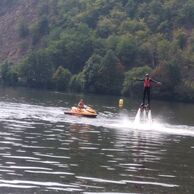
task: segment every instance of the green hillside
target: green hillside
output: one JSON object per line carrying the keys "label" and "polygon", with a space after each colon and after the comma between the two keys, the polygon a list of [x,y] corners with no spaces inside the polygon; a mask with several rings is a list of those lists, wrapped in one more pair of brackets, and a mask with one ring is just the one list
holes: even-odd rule
{"label": "green hillside", "polygon": [[[153,89],[153,94],[154,98],[169,99],[187,101],[194,101],[194,0],[188,0],[91,0],[41,0],[32,8],[36,10],[36,19],[31,22],[25,20],[25,19],[18,21],[17,34],[22,43],[19,48],[29,52],[20,55],[20,58],[16,62],[5,58],[1,62],[1,83],[7,85],[19,85],[38,88],[55,89],[63,91],[71,90],[76,91],[98,93],[105,94],[128,95],[132,96],[141,95],[142,91],[142,84],[134,80],[137,78],[142,78],[146,72],[149,72],[153,78],[162,82],[162,86]],[[13,5],[16,1],[10,1],[8,7]]]}

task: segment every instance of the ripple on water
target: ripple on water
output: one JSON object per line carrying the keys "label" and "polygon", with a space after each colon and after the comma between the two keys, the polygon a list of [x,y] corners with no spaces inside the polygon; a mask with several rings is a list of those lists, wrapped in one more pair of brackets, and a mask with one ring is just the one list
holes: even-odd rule
{"label": "ripple on water", "polygon": [[[80,193],[86,191],[93,193],[102,193],[106,191],[115,191],[114,194],[120,190],[127,192],[131,189],[135,193],[144,193],[143,189],[153,190],[151,188],[162,189],[162,193],[168,193],[168,188],[179,188],[180,184],[177,180],[176,172],[169,171],[175,166],[169,159],[167,165],[166,159],[170,145],[177,145],[183,140],[177,136],[172,140],[169,136],[176,135],[184,136],[184,132],[191,137],[193,133],[191,128],[183,128],[176,130],[176,126],[172,127],[155,124],[155,129],[145,129],[141,126],[137,129],[131,126],[132,121],[128,119],[124,121],[115,114],[109,111],[100,113],[96,120],[92,119],[72,117],[63,115],[63,108],[59,107],[45,107],[43,106],[0,102],[0,123],[1,127],[0,146],[0,187],[4,187],[8,188],[7,193],[11,192],[10,188],[27,189],[31,191],[49,191],[52,193],[60,191],[63,193],[70,192]],[[193,145],[190,145],[189,151],[193,150]],[[173,160],[173,151],[169,157]],[[192,167],[192,165],[187,165],[183,168]],[[164,169],[159,167],[163,165]],[[139,191],[136,187],[141,188]],[[181,165],[176,164],[180,168]]]}

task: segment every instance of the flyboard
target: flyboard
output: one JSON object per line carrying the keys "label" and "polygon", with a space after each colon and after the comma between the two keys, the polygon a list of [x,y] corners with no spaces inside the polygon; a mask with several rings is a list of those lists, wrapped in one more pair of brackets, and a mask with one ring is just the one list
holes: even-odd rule
{"label": "flyboard", "polygon": [[145,105],[141,104],[137,112],[134,122],[136,124],[144,123],[147,124],[147,123],[151,124],[152,122],[152,118],[151,109],[149,105],[147,104]]}

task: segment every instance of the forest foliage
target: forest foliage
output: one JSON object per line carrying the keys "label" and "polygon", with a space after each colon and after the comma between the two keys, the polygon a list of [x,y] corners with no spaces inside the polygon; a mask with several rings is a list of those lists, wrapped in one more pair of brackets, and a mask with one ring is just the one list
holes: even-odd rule
{"label": "forest foliage", "polygon": [[[177,100],[188,101],[194,101],[194,33],[193,29],[194,25],[194,0],[148,0],[144,1],[138,0],[53,0],[46,1],[42,0],[38,1],[39,19],[36,23],[29,24],[22,20],[18,25],[18,34],[21,39],[31,38],[33,44],[31,52],[17,64],[10,63],[9,61],[2,62],[1,69],[1,83],[8,85],[19,85],[38,88],[53,89],[64,91],[73,90],[73,91],[133,96],[142,94],[142,83],[137,82],[135,78],[143,78],[144,74],[149,72],[153,78],[162,82],[162,87],[153,89],[153,96],[157,98],[170,99],[175,96]],[[36,45],[41,43],[42,47],[37,49]]]}

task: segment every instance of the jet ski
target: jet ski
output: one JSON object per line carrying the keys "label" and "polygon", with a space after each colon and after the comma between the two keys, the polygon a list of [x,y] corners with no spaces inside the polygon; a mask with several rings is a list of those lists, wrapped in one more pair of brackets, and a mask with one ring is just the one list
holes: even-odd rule
{"label": "jet ski", "polygon": [[95,118],[97,115],[96,111],[90,107],[87,106],[83,108],[75,107],[76,106],[72,107],[69,111],[65,111],[64,114],[74,115],[77,116],[81,116],[86,117]]}

